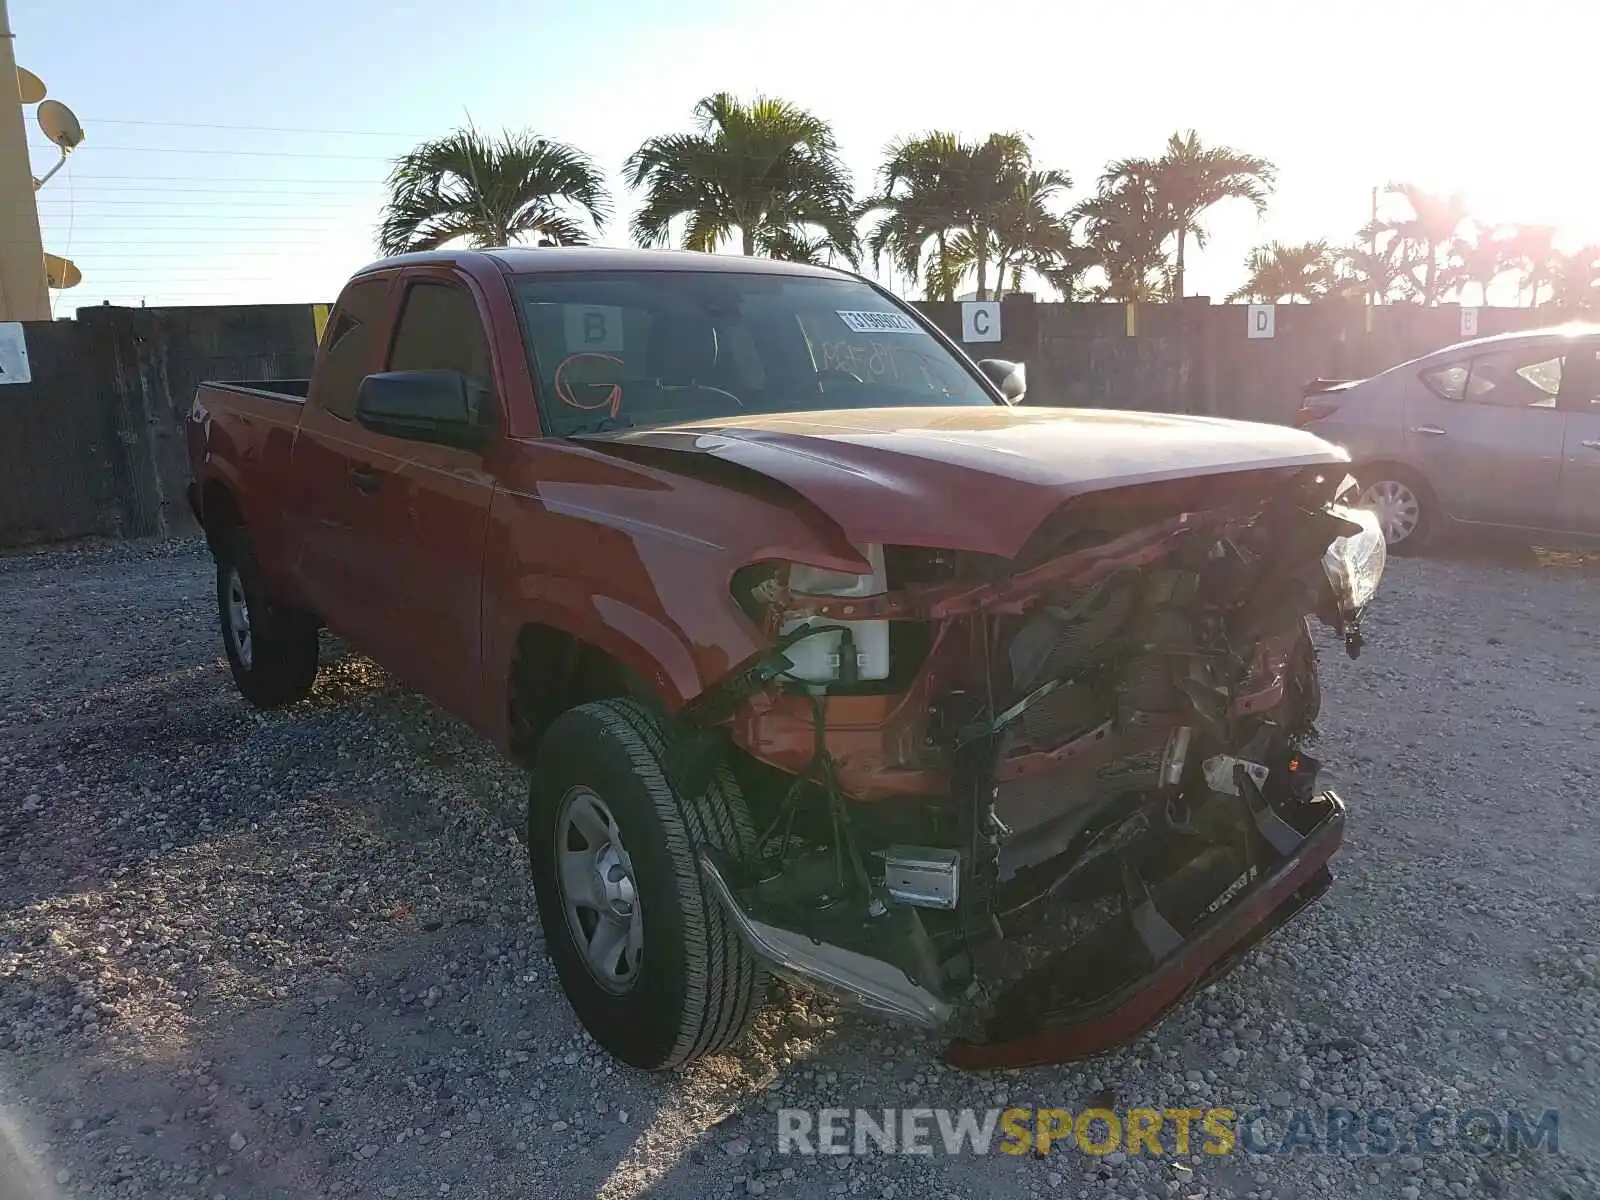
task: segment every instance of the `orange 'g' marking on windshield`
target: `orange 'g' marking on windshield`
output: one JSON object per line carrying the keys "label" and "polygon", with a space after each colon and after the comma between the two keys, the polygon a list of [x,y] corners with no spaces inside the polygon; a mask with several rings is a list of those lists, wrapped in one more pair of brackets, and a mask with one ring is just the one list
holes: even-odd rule
{"label": "orange 'g' marking on windshield", "polygon": [[[595,352],[579,352],[569,356],[558,365],[554,374],[554,386],[557,397],[563,404],[581,411],[597,411],[607,408],[609,417],[616,418],[619,414],[623,393],[622,385],[618,382],[590,381],[573,384],[566,379],[566,371],[574,362],[584,359],[597,359],[620,366],[624,365],[622,359],[613,355]],[[609,387],[610,391],[597,402],[591,403],[579,399],[572,391],[573,386],[602,388]]]}

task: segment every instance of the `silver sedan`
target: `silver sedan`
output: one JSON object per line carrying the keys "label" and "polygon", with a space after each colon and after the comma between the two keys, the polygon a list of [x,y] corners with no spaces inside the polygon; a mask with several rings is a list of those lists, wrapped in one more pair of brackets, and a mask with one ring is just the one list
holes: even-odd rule
{"label": "silver sedan", "polygon": [[1348,449],[1364,503],[1378,515],[1390,547],[1402,552],[1418,549],[1449,531],[1548,544],[1592,546],[1600,543],[1600,326],[1567,326],[1464,342],[1402,364],[1362,381],[1317,381],[1306,388],[1296,424]]}

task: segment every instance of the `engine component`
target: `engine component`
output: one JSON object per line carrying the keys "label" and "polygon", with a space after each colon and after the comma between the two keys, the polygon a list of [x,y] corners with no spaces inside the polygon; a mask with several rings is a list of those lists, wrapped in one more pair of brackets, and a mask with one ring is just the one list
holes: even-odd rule
{"label": "engine component", "polygon": [[885,891],[891,898],[913,906],[942,909],[954,909],[958,903],[961,859],[959,850],[896,845],[874,852],[884,861]]}
{"label": "engine component", "polygon": [[1269,767],[1229,755],[1217,755],[1205,760],[1202,766],[1207,785],[1211,790],[1228,795],[1241,795],[1235,771],[1241,766],[1258,789],[1264,785],[1269,775]]}
{"label": "engine component", "polygon": [[1009,654],[1013,685],[1019,692],[1030,690],[1046,680],[1057,678],[1084,662],[1095,650],[1103,650],[1120,631],[1133,607],[1133,586],[1114,581],[1062,598],[1062,602],[1046,607],[1024,625],[1010,643]]}
{"label": "engine component", "polygon": [[1181,726],[1173,730],[1163,753],[1160,775],[1160,785],[1166,787],[1175,787],[1181,783],[1189,749],[1192,738],[1192,728],[1188,726]]}
{"label": "engine component", "polygon": [[1068,683],[1056,689],[1026,709],[1018,718],[1018,727],[1023,736],[1034,743],[1067,740],[1100,724],[1106,719],[1105,702],[1085,683]]}
{"label": "engine component", "polygon": [[[789,673],[793,678],[815,685],[888,679],[890,672],[890,634],[887,620],[831,621],[806,618],[785,622],[778,633],[786,638],[809,626],[827,626],[826,630],[794,640],[786,652],[791,664]],[[882,545],[867,545],[861,551],[872,569],[868,575],[854,575],[797,564],[789,567],[788,586],[794,594],[811,596],[866,597],[882,594],[888,586]]]}

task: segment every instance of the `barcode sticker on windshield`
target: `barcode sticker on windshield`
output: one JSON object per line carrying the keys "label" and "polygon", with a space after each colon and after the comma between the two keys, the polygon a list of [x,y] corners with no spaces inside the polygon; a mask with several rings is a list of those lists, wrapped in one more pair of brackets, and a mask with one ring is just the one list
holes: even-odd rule
{"label": "barcode sticker on windshield", "polygon": [[874,311],[852,311],[836,310],[837,315],[852,331],[863,333],[918,333],[922,331],[918,325],[904,314]]}

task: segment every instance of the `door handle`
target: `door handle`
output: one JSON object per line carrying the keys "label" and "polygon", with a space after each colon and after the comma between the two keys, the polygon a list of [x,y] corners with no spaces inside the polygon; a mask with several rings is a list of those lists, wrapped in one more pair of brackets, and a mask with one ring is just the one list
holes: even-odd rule
{"label": "door handle", "polygon": [[1433,436],[1442,436],[1446,435],[1446,430],[1437,426],[1429,425],[1413,426],[1411,432],[1415,434]]}
{"label": "door handle", "polygon": [[356,488],[366,494],[370,494],[376,491],[379,485],[379,477],[377,472],[366,468],[352,467],[349,472],[349,478]]}
{"label": "door handle", "polygon": [[1591,439],[1589,440],[1585,440],[1581,443],[1584,447],[1596,450],[1600,450],[1600,439]]}

